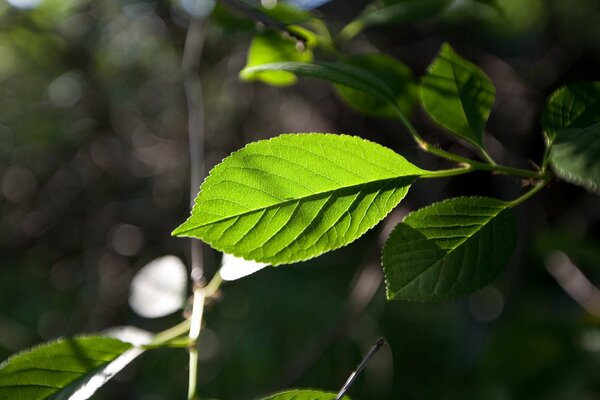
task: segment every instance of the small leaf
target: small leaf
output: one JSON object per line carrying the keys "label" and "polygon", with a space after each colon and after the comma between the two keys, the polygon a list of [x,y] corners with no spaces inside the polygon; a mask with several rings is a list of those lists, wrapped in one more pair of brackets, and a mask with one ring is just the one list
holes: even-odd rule
{"label": "small leaf", "polygon": [[251,43],[249,51],[246,65],[240,73],[240,78],[247,81],[252,81],[259,80],[275,86],[287,86],[295,83],[297,79],[292,73],[283,71],[254,71],[250,68],[257,66],[270,63],[284,61],[307,62],[312,61],[312,51],[309,47],[301,49],[297,47],[297,40],[293,38],[285,38],[278,32],[272,30],[268,30],[255,36]]}
{"label": "small leaf", "polygon": [[174,231],[174,235],[200,238],[218,250],[244,258],[274,265],[302,261],[343,246],[355,240],[385,217],[405,196],[411,183],[417,176],[427,173],[389,149],[360,138],[343,135],[313,134],[285,134],[272,139],[255,142],[234,153],[214,168],[202,186],[189,219]]}
{"label": "small leaf", "polygon": [[597,122],[600,122],[600,82],[575,82],[562,87],[555,91],[550,97],[542,116],[542,124],[544,131],[551,142],[555,139],[558,133],[568,128],[585,128]]}
{"label": "small leaf", "polygon": [[[13,356],[0,365],[0,398],[13,400],[72,399],[84,400],[88,398],[102,385],[142,352],[141,349],[133,348],[131,344],[116,339],[98,336],[71,338],[65,338],[52,342],[46,343]],[[127,356],[127,361],[120,358]]]}
{"label": "small leaf", "polygon": [[131,307],[138,315],[148,318],[159,318],[170,314],[182,308],[185,302],[187,282],[187,271],[185,266],[179,258],[171,255],[158,258],[143,266],[134,277],[131,283],[131,289],[129,299],[129,303]]}
{"label": "small leaf", "polygon": [[441,48],[439,54],[429,67],[421,83],[421,98],[423,107],[434,121],[441,126],[478,147],[483,148],[483,132],[495,98],[495,89],[489,77],[479,68],[456,54],[449,44],[445,43]]}
{"label": "small leaf", "polygon": [[[297,390],[292,390],[281,392],[277,394],[271,395],[260,400],[335,400],[337,395],[336,393],[326,392],[316,390],[304,389],[299,389]],[[341,400],[350,400],[349,396],[344,396]]]}
{"label": "small leaf", "polygon": [[550,161],[557,175],[569,182],[585,188],[590,191],[600,194],[600,122],[583,129],[575,128],[569,128],[558,133],[551,149],[550,157]]}
{"label": "small leaf", "polygon": [[380,79],[368,71],[358,67],[342,63],[328,62],[303,63],[299,62],[280,62],[257,66],[247,69],[251,73],[265,71],[287,71],[292,72],[297,75],[311,77],[347,86],[351,88],[357,89],[386,101],[395,105],[396,99],[394,92]]}
{"label": "small leaf", "polygon": [[477,197],[463,197],[443,201],[410,213],[402,223],[398,224],[384,245],[382,261],[386,278],[387,296],[389,300],[395,299],[428,302],[448,300],[474,291],[491,282],[508,262],[516,244],[516,223],[507,203],[493,198]]}
{"label": "small leaf", "polygon": [[[383,81],[394,94],[395,102],[404,115],[410,115],[416,102],[416,84],[414,76],[411,70],[397,59],[380,53],[350,56],[344,59],[345,63],[370,72]],[[337,84],[336,90],[341,99],[357,111],[372,116],[393,118],[398,116],[398,111],[389,103],[381,98],[347,86]]]}

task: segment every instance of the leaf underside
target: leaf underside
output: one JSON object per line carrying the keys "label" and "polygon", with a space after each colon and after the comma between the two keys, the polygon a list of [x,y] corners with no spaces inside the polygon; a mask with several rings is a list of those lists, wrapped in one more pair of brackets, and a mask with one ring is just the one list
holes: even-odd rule
{"label": "leaf underside", "polygon": [[550,158],[551,163],[557,175],[569,182],[585,188],[590,191],[600,194],[600,123],[597,123],[584,129],[572,128],[559,132],[551,149]]}
{"label": "leaf underside", "polygon": [[560,132],[569,128],[585,128],[595,123],[600,122],[600,82],[574,82],[560,88],[551,95],[542,115],[542,126],[550,141],[553,141]]}
{"label": "leaf underside", "polygon": [[495,88],[489,77],[477,66],[459,56],[449,45],[445,43],[421,80],[421,100],[424,108],[434,121],[454,134],[481,148],[483,147],[483,134],[488,117],[495,99]]}
{"label": "leaf underside", "polygon": [[516,223],[507,203],[492,198],[478,197],[462,197],[439,202],[409,214],[402,223],[398,224],[384,245],[382,260],[386,281],[387,299],[429,302],[443,301],[473,292],[492,281],[507,264],[516,244]]}
{"label": "leaf underside", "polygon": [[61,339],[54,342],[47,343],[17,354],[13,356],[0,365],[0,398],[10,400],[35,400],[65,398],[60,395],[65,391],[71,393],[81,386],[82,382],[93,376],[128,350],[132,349],[132,345],[116,339],[96,336]]}
{"label": "leaf underside", "polygon": [[174,231],[174,235],[195,237],[203,240],[218,250],[241,257],[274,265],[305,260],[350,243],[378,223],[404,198],[412,181],[418,176],[427,172],[411,164],[401,156],[387,148],[360,138],[343,135],[313,134],[285,134],[271,139],[252,143],[231,155],[213,169],[203,184],[189,219]]}
{"label": "leaf underside", "polygon": [[[338,394],[334,393],[307,389],[299,389],[297,390],[291,390],[272,395],[262,399],[263,400],[334,400]],[[350,397],[344,396],[341,400],[350,400]]]}

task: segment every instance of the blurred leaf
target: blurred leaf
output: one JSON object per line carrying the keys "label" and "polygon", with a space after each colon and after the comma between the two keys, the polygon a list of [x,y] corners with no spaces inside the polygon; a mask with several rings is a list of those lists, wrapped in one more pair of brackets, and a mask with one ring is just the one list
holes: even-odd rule
{"label": "blurred leaf", "polygon": [[71,338],[65,338],[44,344],[17,354],[13,356],[0,365],[0,398],[13,400],[62,399],[68,399],[76,393],[79,399],[86,399],[143,351],[139,349],[133,349],[132,345],[116,339],[98,336]]}
{"label": "blurred leaf", "polygon": [[285,38],[278,32],[272,30],[268,30],[255,36],[251,43],[249,51],[246,65],[240,73],[240,79],[248,81],[254,81],[259,80],[271,85],[280,86],[285,86],[293,84],[298,80],[293,73],[282,71],[265,71],[252,70],[251,67],[258,66],[275,62],[285,61],[308,62],[312,61],[312,50],[309,48],[299,49],[297,45],[297,40],[293,38]]}
{"label": "blurred leaf", "polygon": [[134,277],[131,283],[131,288],[129,302],[132,309],[139,315],[148,318],[156,318],[168,315],[182,308],[185,302],[185,298],[187,285],[187,271],[185,265],[178,257],[170,255],[161,257],[154,260],[142,267]]}
{"label": "blurred leaf", "polygon": [[339,33],[344,40],[348,40],[364,30],[373,26],[391,24],[406,24],[433,17],[441,14],[451,5],[451,0],[402,0],[398,1],[387,1],[383,7],[378,7],[374,5],[368,6],[362,14],[350,23]]}
{"label": "blurred leaf", "polygon": [[313,17],[311,13],[300,8],[293,4],[278,2],[274,7],[261,7],[259,8],[261,12],[278,21],[285,25],[289,25],[298,24],[307,21]]}
{"label": "blurred leaf", "polygon": [[223,254],[221,265],[219,272],[221,277],[225,281],[231,281],[243,278],[256,272],[268,266],[268,264],[245,260],[242,258],[236,257],[229,254]]}
{"label": "blurred leaf", "polygon": [[360,138],[342,135],[312,133],[308,134],[288,134],[252,143],[234,153],[214,168],[202,186],[189,219],[174,231],[174,235],[200,238],[218,250],[248,259],[275,265],[305,260],[345,245],[355,240],[379,222],[405,197],[412,180],[427,172],[413,165],[401,156],[387,148]]}
{"label": "blurred leaf", "polygon": [[397,104],[394,93],[381,79],[367,71],[351,65],[331,62],[315,62],[314,64],[293,62],[282,62],[262,65],[248,69],[248,72],[273,71],[287,71],[292,72],[298,75],[311,77],[324,80],[333,83],[341,84],[364,92],[380,98],[387,101],[392,104]]}
{"label": "blurred leaf", "polygon": [[550,157],[550,161],[557,175],[569,182],[585,188],[590,191],[600,194],[600,123],[597,123],[584,129],[574,128],[570,128],[559,132],[551,149]]}
{"label": "blurred leaf", "polygon": [[439,54],[429,67],[421,83],[421,98],[423,106],[433,120],[438,124],[453,133],[479,147],[483,148],[483,134],[486,122],[495,99],[495,89],[489,77],[479,68],[456,54],[449,44],[444,43],[441,48]]}
{"label": "blurred leaf", "polygon": [[542,116],[542,126],[551,143],[555,139],[558,133],[568,128],[585,128],[597,122],[600,122],[600,82],[574,82],[560,88],[553,92],[549,99]]}
{"label": "blurred leaf", "polygon": [[508,208],[509,204],[493,198],[477,197],[460,197],[438,202],[409,214],[391,233],[383,248],[382,264],[386,278],[387,296],[388,300],[402,300],[430,302],[448,300],[474,291],[491,282],[507,264],[516,244],[516,224],[513,216]]}
{"label": "blurred leaf", "polygon": [[[393,57],[380,53],[366,54],[347,57],[343,61],[348,64],[368,71],[381,79],[394,94],[396,103],[404,115],[409,115],[412,111],[416,102],[416,83],[412,71],[402,63]],[[339,84],[335,86],[338,94],[344,102],[357,111],[371,116],[392,118],[398,116],[398,111],[390,104],[380,98],[350,87]]]}
{"label": "blurred leaf", "polygon": [[[286,391],[263,398],[262,400],[334,400],[337,395],[336,393],[319,391],[315,390],[305,389],[294,390]],[[346,400],[350,400],[349,396],[345,396],[341,399]]]}

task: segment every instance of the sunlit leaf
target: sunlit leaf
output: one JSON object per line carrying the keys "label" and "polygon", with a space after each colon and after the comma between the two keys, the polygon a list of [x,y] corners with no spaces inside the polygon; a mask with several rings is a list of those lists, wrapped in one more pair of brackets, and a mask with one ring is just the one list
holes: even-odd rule
{"label": "sunlit leaf", "polygon": [[[396,104],[404,115],[410,115],[416,102],[417,87],[413,73],[408,67],[393,57],[379,53],[350,56],[343,60],[346,64],[368,71],[381,79],[394,94]],[[347,86],[338,84],[335,89],[344,102],[357,111],[371,116],[392,118],[398,116],[398,111],[388,102],[381,99],[381,98]]]}
{"label": "sunlit leaf", "polygon": [[218,250],[248,259],[275,265],[305,260],[350,243],[378,223],[404,198],[412,181],[418,176],[427,173],[389,149],[361,138],[341,135],[311,133],[313,134],[285,134],[272,139],[255,142],[234,153],[214,168],[202,186],[189,219],[174,231],[174,235],[200,238]]}
{"label": "sunlit leaf", "polygon": [[[304,389],[299,389],[297,390],[291,390],[268,396],[260,400],[335,400],[337,393],[325,392],[316,390]],[[341,400],[350,400],[349,396],[344,396]]]}
{"label": "sunlit leaf", "polygon": [[156,318],[168,315],[180,309],[184,305],[187,285],[187,271],[185,265],[178,257],[170,255],[161,257],[153,260],[140,269],[131,282],[131,287],[129,299],[129,304],[136,313],[147,318]]}
{"label": "sunlit leaf", "polygon": [[441,48],[439,54],[429,67],[421,82],[421,95],[422,105],[434,121],[454,134],[466,140],[479,147],[483,147],[483,132],[495,98],[495,89],[490,79],[481,69],[458,55],[446,42]]}
{"label": "sunlit leaf", "polygon": [[247,81],[252,81],[259,80],[272,85],[279,86],[286,86],[294,83],[298,80],[295,75],[289,72],[283,71],[275,71],[263,70],[265,71],[252,70],[252,67],[270,63],[286,61],[303,62],[308,62],[312,61],[312,51],[309,46],[298,46],[298,41],[294,38],[283,37],[281,33],[273,30],[268,30],[255,36],[251,43],[248,53],[247,62],[245,67],[240,73],[240,78]]}
{"label": "sunlit leaf", "polygon": [[246,260],[242,258],[233,256],[229,254],[224,254],[221,262],[220,275],[224,281],[231,281],[243,278],[269,266],[265,263],[260,263],[253,261]]}
{"label": "sunlit leaf", "polygon": [[402,223],[398,224],[384,245],[382,260],[386,281],[388,299],[431,302],[450,299],[473,292],[492,281],[507,264],[516,244],[516,223],[507,203],[492,198],[478,197],[463,197],[443,201],[410,213]]}
{"label": "sunlit leaf", "polygon": [[97,336],[72,338],[65,338],[44,344],[17,354],[13,356],[0,365],[0,398],[14,400],[26,400],[59,399],[82,400],[89,398],[96,390],[142,352],[141,349],[133,348],[131,344],[112,338]]}
{"label": "sunlit leaf", "polygon": [[550,160],[554,170],[560,177],[569,182],[600,194],[600,122],[583,129],[575,128],[569,128],[558,133],[551,149]]}
{"label": "sunlit leaf", "polygon": [[542,116],[542,125],[546,134],[552,142],[558,133],[568,128],[585,128],[597,122],[600,122],[600,82],[574,82],[560,88],[551,95]]}

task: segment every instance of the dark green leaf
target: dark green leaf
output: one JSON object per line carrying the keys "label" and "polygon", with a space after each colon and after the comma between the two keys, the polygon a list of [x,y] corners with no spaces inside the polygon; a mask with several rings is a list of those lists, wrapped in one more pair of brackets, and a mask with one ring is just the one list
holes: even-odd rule
{"label": "dark green leaf", "polygon": [[260,71],[251,69],[253,67],[276,62],[284,61],[307,62],[312,61],[312,51],[309,46],[299,49],[297,40],[293,38],[284,38],[281,33],[272,30],[268,30],[255,36],[251,43],[245,68],[240,73],[240,78],[247,81],[252,81],[259,80],[272,85],[279,86],[285,86],[293,84],[297,81],[296,76],[292,73],[281,70],[279,71],[274,71],[264,69]]}
{"label": "dark green leaf", "polygon": [[[92,336],[69,339],[62,339],[44,344],[17,354],[13,356],[0,365],[0,398],[4,399],[17,400],[65,399],[80,389],[95,377],[100,380],[100,385],[93,384],[84,391],[78,393],[80,399],[89,398],[98,387],[109,379],[125,365],[139,354],[140,350],[132,348],[132,345],[116,339],[98,336]],[[124,363],[111,369],[106,368],[121,357],[126,355],[130,351],[138,351],[127,359]]]}
{"label": "dark green leaf", "polygon": [[571,183],[584,187],[590,191],[600,193],[600,122],[583,129],[575,128],[569,128],[558,133],[551,149],[550,158],[551,163],[558,176]]}
{"label": "dark green leaf", "polygon": [[495,98],[495,89],[489,77],[479,68],[456,54],[449,44],[445,43],[441,48],[439,54],[428,69],[426,75],[422,78],[421,89],[421,99],[424,108],[434,121],[451,132],[483,149],[483,132]]}
{"label": "dark green leaf", "polygon": [[189,219],[174,231],[174,235],[200,238],[222,252],[274,265],[305,260],[350,243],[374,226],[392,210],[406,194],[411,183],[416,177],[427,173],[389,149],[372,142],[352,136],[313,133],[309,134],[289,134],[253,143],[234,153],[213,169],[203,184]]}
{"label": "dark green leaf", "polygon": [[516,224],[507,203],[492,198],[478,197],[461,197],[447,200],[410,213],[402,223],[398,224],[384,245],[382,260],[386,281],[388,299],[394,299],[429,302],[446,300],[470,293],[491,282],[508,262],[516,243]]}
{"label": "dark green leaf", "polygon": [[550,97],[542,116],[542,125],[545,132],[552,143],[558,133],[568,128],[585,128],[597,122],[600,122],[600,82],[575,82],[562,87],[555,91]]}
{"label": "dark green leaf", "polygon": [[[335,400],[337,394],[335,393],[306,389],[299,389],[297,390],[291,390],[268,396],[261,400]],[[343,400],[350,400],[350,398],[344,395]]]}
{"label": "dark green leaf", "polygon": [[[411,70],[395,58],[380,53],[351,56],[344,59],[345,63],[369,72],[382,80],[393,93],[398,107],[404,115],[409,115],[412,111],[416,101],[416,85],[414,76]],[[393,118],[398,116],[398,110],[387,101],[383,100],[378,96],[371,95],[361,90],[354,89],[348,86],[337,84],[336,89],[339,96],[351,107],[359,112],[372,116]]]}

